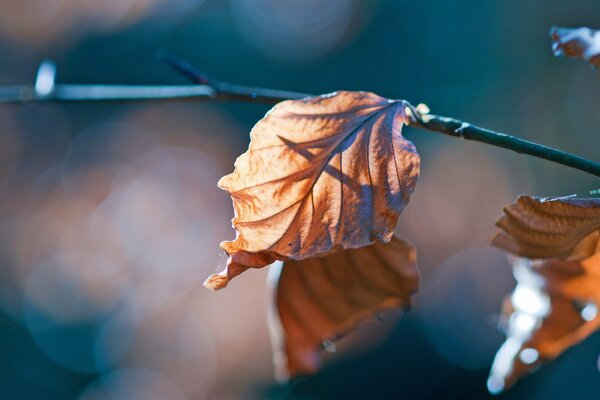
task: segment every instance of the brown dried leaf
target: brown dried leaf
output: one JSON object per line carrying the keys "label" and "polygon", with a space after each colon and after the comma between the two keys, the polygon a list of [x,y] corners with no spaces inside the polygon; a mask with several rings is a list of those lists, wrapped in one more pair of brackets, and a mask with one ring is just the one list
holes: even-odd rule
{"label": "brown dried leaf", "polygon": [[492,240],[493,245],[511,253],[529,258],[567,257],[581,240],[593,231],[600,229],[600,198],[594,199],[568,198],[553,198],[545,199],[523,195],[518,198],[516,202],[504,208],[505,215],[500,218],[496,224],[501,230]]}
{"label": "brown dried leaf", "polygon": [[387,309],[410,306],[410,295],[416,292],[418,285],[415,250],[411,245],[394,236],[389,244],[377,242],[371,246],[334,252],[324,257],[287,261],[280,265],[271,267],[270,279],[274,294],[274,306],[270,311],[270,327],[274,350],[274,360],[278,377],[285,378],[315,373],[319,367],[319,357],[325,343],[330,343],[344,335],[358,324]]}
{"label": "brown dried leaf", "polygon": [[553,27],[551,31],[551,35],[553,43],[552,49],[556,56],[567,56],[585,60],[596,67],[600,67],[600,32],[596,30],[592,30],[588,28],[565,28]]}
{"label": "brown dried leaf", "polygon": [[528,258],[515,258],[514,263],[514,273],[518,283],[512,294],[506,299],[503,309],[503,318],[507,325],[507,339],[496,355],[487,385],[492,392],[498,392],[511,386],[521,376],[532,371],[543,362],[555,358],[571,346],[580,342],[600,327],[598,312],[600,305],[600,199],[573,199],[561,198],[544,200],[523,196],[514,204],[505,209],[506,215],[497,224],[505,231],[494,239],[494,244],[503,249]]}
{"label": "brown dried leaf", "polygon": [[342,91],[327,95],[279,103],[252,129],[249,149],[236,160],[234,172],[222,178],[218,185],[232,195],[235,214],[232,222],[238,233],[235,241],[222,242],[221,246],[229,255],[226,270],[209,278],[205,284],[208,288],[221,289],[230,279],[249,268],[259,268],[278,260],[297,260],[326,254],[336,248],[345,249],[366,246],[377,240],[386,242],[390,240],[399,214],[406,205],[413,190],[419,173],[419,157],[412,143],[402,136],[401,129],[407,118],[404,101],[388,100],[371,93]]}

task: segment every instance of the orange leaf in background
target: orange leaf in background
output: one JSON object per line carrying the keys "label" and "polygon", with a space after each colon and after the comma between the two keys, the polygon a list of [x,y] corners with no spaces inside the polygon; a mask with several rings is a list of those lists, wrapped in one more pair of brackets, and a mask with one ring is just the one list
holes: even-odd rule
{"label": "orange leaf in background", "polygon": [[362,321],[372,318],[378,313],[387,309],[410,306],[410,295],[416,292],[418,285],[415,250],[411,245],[394,236],[389,243],[376,243],[366,247],[333,252],[326,256],[300,260],[291,260],[271,267],[270,281],[274,294],[274,306],[270,311],[270,329],[273,343],[276,374],[280,379],[315,373],[319,367],[319,358],[324,343],[333,341],[344,335]]}
{"label": "orange leaf in background", "polygon": [[493,245],[527,258],[515,258],[514,263],[514,273],[518,283],[512,294],[506,299],[503,312],[503,318],[507,324],[507,339],[496,355],[487,385],[492,392],[498,392],[513,385],[518,378],[533,370],[544,361],[555,358],[568,348],[580,342],[600,328],[598,309],[600,305],[600,199],[577,199],[571,198],[541,199],[523,196],[516,203],[504,209],[507,214],[499,220],[498,226],[505,231],[494,238]]}
{"label": "orange leaf in background", "polygon": [[596,67],[600,67],[600,32],[596,30],[592,30],[588,28],[565,28],[553,27],[551,31],[551,35],[553,43],[553,51],[556,56],[560,56],[564,55],[575,58],[583,59]]}
{"label": "orange leaf in background", "polygon": [[408,120],[403,101],[389,100],[367,92],[342,92],[279,103],[252,129],[249,149],[236,160],[234,172],[222,178],[218,184],[232,196],[235,214],[232,223],[237,232],[236,240],[220,243],[229,256],[225,271],[211,276],[204,284],[211,289],[221,289],[232,278],[249,268],[259,268],[278,260],[295,260],[324,255],[334,249],[356,248],[368,245],[377,240],[385,242],[390,240],[399,215],[407,203],[416,183],[420,160],[413,144],[402,136],[401,127]]}
{"label": "orange leaf in background", "polygon": [[505,215],[500,218],[496,224],[501,230],[491,241],[494,246],[523,257],[532,258],[565,257],[569,255],[577,244],[586,236],[596,230],[600,229],[600,199],[562,198],[544,199],[522,195],[518,197],[516,202],[504,208]]}

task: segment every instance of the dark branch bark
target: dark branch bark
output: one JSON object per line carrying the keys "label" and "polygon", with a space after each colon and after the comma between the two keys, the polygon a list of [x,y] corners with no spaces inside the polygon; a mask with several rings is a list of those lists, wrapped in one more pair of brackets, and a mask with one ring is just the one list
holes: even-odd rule
{"label": "dark branch bark", "polygon": [[[193,82],[195,85],[167,86],[81,85],[63,85],[54,83],[55,70],[52,64],[44,63],[40,66],[35,86],[11,86],[0,88],[0,103],[49,102],[123,101],[136,100],[201,99],[228,101],[241,101],[253,103],[274,104],[284,100],[313,96],[309,94],[243,86],[221,82],[198,70],[185,61],[160,52],[157,57]],[[420,112],[417,108],[406,102],[411,114],[412,125],[431,131],[484,143],[558,163],[600,177],[600,163],[589,160],[558,150],[502,133],[482,128],[459,120]]]}
{"label": "dark branch bark", "polygon": [[447,135],[459,137],[469,140],[476,141],[511,150],[521,154],[526,154],[547,160],[589,173],[596,176],[600,177],[600,163],[595,162],[572,154],[506,134],[486,129],[467,123],[455,119],[433,115],[425,114],[427,115],[417,115],[415,125],[428,130],[442,133]]}

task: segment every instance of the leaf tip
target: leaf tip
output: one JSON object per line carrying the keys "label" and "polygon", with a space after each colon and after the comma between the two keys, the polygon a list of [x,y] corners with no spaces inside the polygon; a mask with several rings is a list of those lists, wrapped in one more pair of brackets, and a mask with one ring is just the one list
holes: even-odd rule
{"label": "leaf tip", "polygon": [[226,287],[228,283],[228,279],[226,275],[217,274],[213,274],[205,280],[203,284],[205,287],[213,291],[216,291],[222,289]]}

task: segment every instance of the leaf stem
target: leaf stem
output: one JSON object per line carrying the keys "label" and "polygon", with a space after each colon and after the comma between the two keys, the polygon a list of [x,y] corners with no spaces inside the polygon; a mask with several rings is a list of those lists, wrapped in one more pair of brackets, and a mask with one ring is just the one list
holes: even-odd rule
{"label": "leaf stem", "polygon": [[[87,85],[55,84],[56,69],[50,61],[43,62],[38,70],[35,86],[21,85],[0,87],[0,103],[53,102],[126,101],[198,99],[273,104],[290,99],[299,99],[311,96],[310,94],[244,86],[222,82],[195,68],[189,62],[159,51],[156,56],[162,61],[194,83],[193,85],[164,86],[158,85]],[[549,147],[502,133],[479,127],[456,119],[429,114],[423,114],[406,101],[407,106],[411,111],[412,125],[431,131],[497,146],[557,163],[600,177],[600,163]]]}

